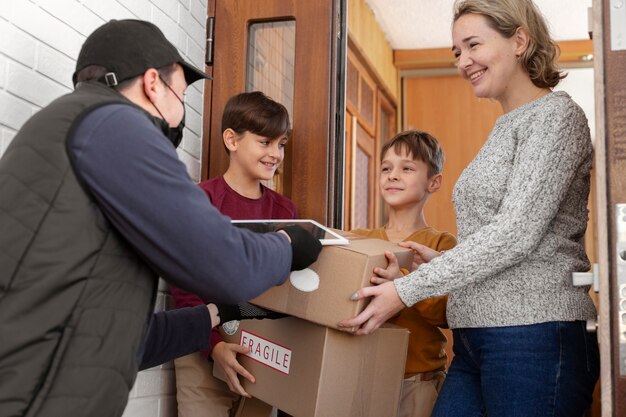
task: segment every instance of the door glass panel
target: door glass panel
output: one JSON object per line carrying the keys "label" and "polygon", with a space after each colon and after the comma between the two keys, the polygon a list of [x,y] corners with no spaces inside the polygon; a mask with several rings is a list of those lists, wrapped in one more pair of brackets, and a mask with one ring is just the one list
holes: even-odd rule
{"label": "door glass panel", "polygon": [[347,62],[346,91],[346,97],[348,101],[350,101],[354,108],[358,108],[358,91],[359,75],[357,70],[354,64],[349,60]]}
{"label": "door glass panel", "polygon": [[372,209],[370,205],[372,190],[371,176],[373,168],[374,138],[370,136],[360,123],[357,123],[357,128],[356,143],[354,159],[354,176],[353,180],[354,194],[354,203],[352,228],[370,228],[370,213]]}
{"label": "door glass panel", "polygon": [[361,78],[361,100],[359,110],[364,119],[368,124],[371,128],[375,125],[374,120],[374,89],[366,82],[364,78]]}
{"label": "door glass panel", "polygon": [[370,156],[357,145],[355,163],[355,179],[354,183],[355,189],[354,216],[352,228],[358,229],[361,228],[368,228],[369,198],[369,178]]}
{"label": "door glass panel", "polygon": [[250,25],[247,61],[246,91],[261,91],[286,107],[291,117],[293,108],[295,48],[295,21],[270,22],[256,23]]}
{"label": "door glass panel", "polygon": [[391,116],[381,105],[380,110],[380,125],[379,132],[381,140],[379,145],[380,149],[385,143],[391,139],[390,134],[390,130],[391,124],[390,120]]}
{"label": "door glass panel", "polygon": [[[249,28],[249,39],[247,57],[246,91],[261,91],[274,100],[285,106],[293,123],[294,70],[295,54],[295,21],[287,21],[265,22],[252,24]],[[264,185],[282,194],[283,186],[282,165],[276,172],[273,179],[268,181],[263,181]]]}
{"label": "door glass panel", "polygon": [[[379,131],[380,139],[378,142],[378,161],[382,156],[382,148],[392,137],[392,115],[388,113],[386,109],[382,106],[379,107],[380,113],[380,117],[379,119],[380,123],[380,127]],[[379,198],[379,201],[377,203],[379,207],[380,218],[378,220],[381,225],[385,224],[387,220],[387,206],[382,198]],[[376,172],[376,176],[380,174],[380,172]],[[375,186],[379,186],[376,183]]]}

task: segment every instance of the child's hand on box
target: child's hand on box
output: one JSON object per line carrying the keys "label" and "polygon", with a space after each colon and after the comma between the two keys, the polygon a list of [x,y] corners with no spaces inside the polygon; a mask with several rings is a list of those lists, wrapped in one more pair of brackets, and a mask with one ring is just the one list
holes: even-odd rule
{"label": "child's hand on box", "polygon": [[389,265],[385,268],[375,267],[373,271],[375,275],[370,280],[371,284],[378,285],[390,281],[403,276],[403,274],[399,266],[397,258],[394,253],[389,251],[385,251],[385,255]]}
{"label": "child's hand on box", "polygon": [[251,396],[243,388],[238,378],[239,374],[253,383],[255,382],[255,378],[238,362],[236,357],[237,353],[243,354],[248,353],[250,349],[241,345],[224,342],[220,342],[212,349],[211,356],[215,364],[219,365],[223,369],[226,376],[226,381],[230,390],[242,396],[250,398]]}

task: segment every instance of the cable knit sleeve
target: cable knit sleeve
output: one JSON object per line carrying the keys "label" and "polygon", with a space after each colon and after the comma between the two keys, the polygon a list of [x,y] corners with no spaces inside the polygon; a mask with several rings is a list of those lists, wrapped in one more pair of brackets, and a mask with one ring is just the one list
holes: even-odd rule
{"label": "cable knit sleeve", "polygon": [[497,122],[488,140],[475,159],[462,174],[455,188],[455,203],[459,228],[459,242],[457,246],[409,275],[395,281],[396,288],[403,302],[410,306],[423,299],[441,295],[475,282],[498,276],[502,271],[533,259],[548,260],[569,245],[578,245],[586,226],[586,206],[588,194],[588,180],[592,150],[587,122],[583,112],[568,96],[553,93],[502,116]]}

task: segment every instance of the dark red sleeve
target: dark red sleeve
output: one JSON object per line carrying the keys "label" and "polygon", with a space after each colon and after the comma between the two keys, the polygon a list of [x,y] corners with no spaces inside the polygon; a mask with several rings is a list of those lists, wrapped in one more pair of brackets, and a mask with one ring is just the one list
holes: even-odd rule
{"label": "dark red sleeve", "polygon": [[209,199],[210,202],[211,200],[211,194],[210,190],[209,181],[207,180],[204,181],[198,184],[199,188],[201,188],[205,193]]}
{"label": "dark red sleeve", "polygon": [[221,336],[217,327],[216,327],[212,329],[210,336],[210,346],[209,350],[202,350],[201,353],[207,357],[210,357],[210,353],[211,354],[213,349],[218,343],[223,342],[223,338]]}
{"label": "dark red sleeve", "polygon": [[207,304],[200,297],[192,293],[185,291],[173,286],[170,286],[170,291],[174,301],[176,309],[186,307],[194,307],[203,304]]}

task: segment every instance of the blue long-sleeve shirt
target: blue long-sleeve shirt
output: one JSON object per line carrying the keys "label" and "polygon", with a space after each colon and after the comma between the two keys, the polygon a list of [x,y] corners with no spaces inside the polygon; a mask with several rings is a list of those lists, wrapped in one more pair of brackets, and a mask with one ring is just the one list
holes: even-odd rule
{"label": "blue long-sleeve shirt", "polygon": [[188,354],[210,347],[211,319],[206,304],[197,306],[154,313],[144,341],[144,349],[138,361],[140,370],[149,368]]}
{"label": "blue long-sleeve shirt", "polygon": [[232,226],[229,219],[213,207],[202,191],[194,184],[171,143],[157,128],[144,112],[128,105],[115,104],[104,106],[91,112],[79,125],[69,146],[77,176],[82,180],[106,217],[153,269],[168,282],[216,302],[236,303],[253,298],[272,286],[280,284],[288,277],[292,255],[288,238],[277,233],[258,234]]}
{"label": "blue long-sleeve shirt", "polygon": [[[281,284],[288,277],[292,254],[288,238],[277,233],[258,234],[232,226],[229,219],[213,207],[202,191],[193,183],[170,141],[158,129],[146,113],[129,105],[113,104],[101,107],[89,113],[78,125],[68,146],[75,172],[111,224],[161,277],[176,286],[217,302],[236,303],[253,298],[272,286]],[[155,313],[148,331],[144,348],[139,354],[141,368],[151,367],[185,354],[208,347],[211,321],[205,306],[182,311]]]}

